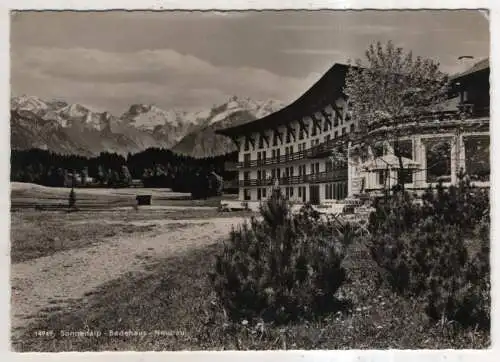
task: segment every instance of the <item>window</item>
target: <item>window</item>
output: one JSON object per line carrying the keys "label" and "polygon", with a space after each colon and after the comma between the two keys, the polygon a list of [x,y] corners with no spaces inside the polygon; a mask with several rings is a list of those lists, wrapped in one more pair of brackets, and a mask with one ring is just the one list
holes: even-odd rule
{"label": "window", "polygon": [[314,164],[311,164],[310,167],[310,173],[313,174],[315,173],[315,169]]}
{"label": "window", "polygon": [[334,134],[334,139],[338,138],[338,131],[335,131]]}
{"label": "window", "polygon": [[276,156],[278,160],[278,162],[280,162],[279,158],[280,160],[280,149],[277,149],[276,152]]}
{"label": "window", "polygon": [[400,154],[401,156],[406,158],[413,159],[413,144],[412,140],[401,140],[393,143],[394,151],[396,155]]}
{"label": "window", "polygon": [[250,173],[249,171],[245,171],[244,174],[244,180],[247,181],[250,179]]}
{"label": "window", "polygon": [[317,162],[315,166],[316,168],[316,173],[319,173],[319,168],[320,164],[318,163]]}
{"label": "window", "polygon": [[471,136],[467,137],[464,137],[465,155],[465,170],[470,177],[472,181],[489,181],[490,177],[490,140],[489,136]]}
{"label": "window", "polygon": [[378,171],[378,184],[381,185],[385,185],[386,181],[386,176],[388,175],[388,171],[386,170],[380,170],[382,171]]}
{"label": "window", "polygon": [[355,126],[356,125],[352,124],[350,126],[350,131],[351,133],[355,131]]}
{"label": "window", "polygon": [[257,199],[260,200],[261,200],[261,190],[259,187],[257,190]]}
{"label": "window", "polygon": [[300,127],[299,134],[299,140],[303,140],[304,138],[304,130],[301,128]]}
{"label": "window", "polygon": [[298,187],[298,196],[299,198],[302,197],[302,187]]}
{"label": "window", "polygon": [[315,122],[314,124],[314,120],[312,123],[311,136],[316,136],[317,134],[317,128]]}
{"label": "window", "polygon": [[261,180],[261,172],[259,169],[257,172],[257,179],[260,180]]}
{"label": "window", "polygon": [[268,189],[264,188],[262,190],[262,197],[265,198],[267,197],[267,190]]}
{"label": "window", "polygon": [[244,189],[244,200],[246,201],[251,200],[251,198],[250,189]]}
{"label": "window", "polygon": [[329,130],[329,124],[328,119],[327,121],[325,118],[324,123],[323,131],[326,132]]}
{"label": "window", "polygon": [[264,135],[260,135],[259,140],[259,145],[258,143],[259,148],[263,148],[264,146]]}
{"label": "window", "polygon": [[325,198],[327,199],[331,199],[330,190],[330,186],[329,184],[325,184]]}
{"label": "window", "polygon": [[408,184],[413,182],[413,174],[412,170],[408,169],[404,169],[402,170],[398,170],[399,177],[402,177],[402,181],[404,184]]}
{"label": "window", "polygon": [[334,127],[337,127],[339,124],[339,117],[336,113],[334,116],[334,124],[333,122]]}
{"label": "window", "polygon": [[294,195],[294,187],[290,187],[290,192],[289,193],[290,197],[293,197]]}
{"label": "window", "polygon": [[330,172],[333,171],[333,162],[329,160],[325,161],[325,168],[326,172]]}
{"label": "window", "polygon": [[346,134],[347,132],[346,127],[343,127],[342,130],[342,135]]}
{"label": "window", "polygon": [[426,142],[426,151],[427,173],[427,182],[435,182],[442,180],[446,182],[451,180],[451,144],[450,140],[444,139],[433,139]]}
{"label": "window", "polygon": [[286,138],[286,143],[290,143],[291,141],[291,133],[289,129],[287,129]]}
{"label": "window", "polygon": [[278,144],[278,136],[277,131],[274,131],[273,136],[273,146],[277,146]]}
{"label": "window", "polygon": [[251,157],[250,159],[251,155],[250,153],[246,153],[248,154],[244,154],[244,161],[245,165],[249,166],[248,165],[249,162],[250,164]]}

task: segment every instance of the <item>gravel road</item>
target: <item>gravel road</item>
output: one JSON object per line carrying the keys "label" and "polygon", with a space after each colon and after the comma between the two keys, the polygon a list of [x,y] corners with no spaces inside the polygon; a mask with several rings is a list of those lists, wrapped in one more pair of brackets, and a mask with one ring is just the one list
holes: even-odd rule
{"label": "gravel road", "polygon": [[214,243],[226,236],[234,225],[241,223],[245,219],[238,217],[232,218],[221,218],[190,220],[163,220],[161,224],[190,224],[190,226],[166,231],[154,236],[131,236],[115,238],[87,248],[62,251],[49,256],[11,265],[12,302],[11,307],[11,329],[16,336],[35,318],[42,316],[44,309],[64,306],[66,302],[83,297],[100,285],[115,279],[128,272],[144,270],[146,257],[161,258],[177,255],[186,251]]}

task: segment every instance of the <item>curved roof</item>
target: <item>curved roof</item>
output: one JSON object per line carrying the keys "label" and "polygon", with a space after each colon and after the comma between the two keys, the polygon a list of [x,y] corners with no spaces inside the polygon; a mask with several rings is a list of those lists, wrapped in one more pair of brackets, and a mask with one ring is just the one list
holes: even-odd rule
{"label": "curved roof", "polygon": [[290,122],[295,121],[303,117],[308,116],[335,101],[338,95],[342,94],[342,91],[349,66],[342,64],[336,63],[310,88],[304,94],[291,104],[267,116],[250,122],[216,131],[216,133],[228,136],[236,136],[242,134],[259,131],[263,129],[267,129],[286,124]]}

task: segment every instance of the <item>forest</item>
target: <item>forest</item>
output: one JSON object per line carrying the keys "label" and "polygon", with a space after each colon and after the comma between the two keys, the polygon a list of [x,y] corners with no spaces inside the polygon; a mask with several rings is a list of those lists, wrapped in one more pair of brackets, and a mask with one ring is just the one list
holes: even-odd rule
{"label": "forest", "polygon": [[237,160],[237,152],[220,156],[198,159],[173,153],[170,149],[150,148],[139,153],[129,154],[125,157],[115,153],[104,152],[95,157],[88,157],[76,155],[63,155],[40,149],[20,150],[11,150],[11,181],[35,183],[46,186],[71,187],[118,187],[141,186],[148,187],[169,188],[177,192],[190,192],[201,188],[203,184],[208,188],[210,176],[214,173],[224,180],[231,180],[236,178],[236,172],[225,170],[225,163]]}

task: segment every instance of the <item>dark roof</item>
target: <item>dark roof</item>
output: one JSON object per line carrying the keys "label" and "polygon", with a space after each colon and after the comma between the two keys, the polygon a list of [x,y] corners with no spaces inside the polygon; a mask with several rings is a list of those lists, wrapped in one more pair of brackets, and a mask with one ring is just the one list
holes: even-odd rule
{"label": "dark roof", "polygon": [[476,63],[470,68],[464,72],[454,75],[451,78],[452,80],[456,80],[465,78],[471,75],[482,71],[489,70],[490,67],[489,62],[489,58],[486,58]]}
{"label": "dark roof", "polygon": [[294,102],[278,111],[259,119],[236,126],[216,131],[216,133],[228,136],[233,136],[275,127],[295,121],[303,117],[308,116],[335,101],[342,92],[344,85],[346,76],[349,66],[336,63],[311,87],[300,97]]}
{"label": "dark roof", "polygon": [[[276,112],[262,118],[232,127],[227,128],[215,131],[219,134],[229,136],[234,136],[252,132],[257,132],[263,129],[267,129],[280,126],[310,115],[335,101],[342,93],[349,65],[336,63],[311,87],[300,97],[296,101]],[[461,80],[477,73],[489,70],[489,58],[485,58],[475,64],[465,72],[457,74],[450,78],[454,81]]]}

